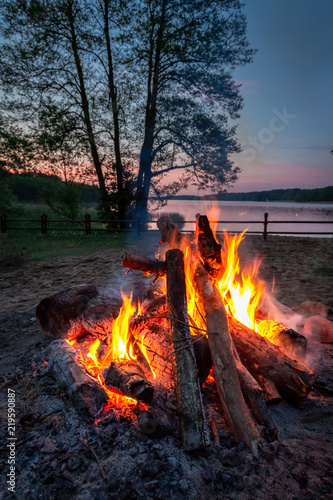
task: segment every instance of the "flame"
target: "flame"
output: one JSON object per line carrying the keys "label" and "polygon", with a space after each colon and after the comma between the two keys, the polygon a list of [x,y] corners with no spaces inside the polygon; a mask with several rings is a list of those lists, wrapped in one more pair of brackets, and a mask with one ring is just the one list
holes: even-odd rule
{"label": "flame", "polygon": [[112,339],[113,355],[113,359],[120,359],[135,360],[136,357],[133,351],[133,345],[128,341],[130,340],[129,333],[129,320],[133,315],[136,309],[135,305],[132,302],[132,294],[128,297],[122,294],[123,304],[119,312],[118,317],[114,321],[112,327]]}
{"label": "flame", "polygon": [[[119,314],[112,324],[112,346],[104,356],[101,361],[98,357],[97,352],[101,342],[98,338],[92,341],[89,337],[84,342],[80,343],[76,340],[67,340],[68,343],[80,351],[84,365],[88,372],[100,382],[109,397],[108,403],[104,409],[106,411],[111,410],[120,411],[129,407],[137,404],[137,401],[107,388],[101,371],[114,360],[135,360],[137,357],[134,352],[134,347],[130,337],[130,320],[135,312],[137,307],[132,303],[132,294],[129,296],[122,294],[123,303],[120,309]],[[142,349],[146,360],[150,363],[144,348]],[[138,306],[138,313],[142,312],[140,303]]]}
{"label": "flame", "polygon": [[229,313],[230,313],[242,323],[252,329],[257,330],[257,326],[255,316],[256,309],[261,298],[266,290],[264,282],[258,279],[257,276],[261,260],[255,259],[252,265],[241,272],[238,251],[238,247],[245,236],[246,230],[240,234],[233,236],[224,231],[224,244],[222,250],[223,273],[220,279],[217,280],[217,285],[223,300]]}
{"label": "flame", "polygon": [[[238,249],[240,244],[245,238],[246,229],[241,234],[233,236],[224,231],[224,240],[223,247],[221,251],[222,263],[223,263],[221,275],[216,280],[216,285],[221,295],[223,301],[229,314],[233,315],[236,319],[245,325],[257,331],[257,323],[255,317],[256,310],[260,300],[266,290],[264,282],[258,279],[257,275],[261,261],[256,259],[250,267],[245,268],[241,271]],[[197,295],[192,283],[193,272],[193,267],[185,252],[185,268],[187,292],[188,308],[190,316],[199,327],[205,329],[204,319],[201,317],[197,307],[198,301]]]}

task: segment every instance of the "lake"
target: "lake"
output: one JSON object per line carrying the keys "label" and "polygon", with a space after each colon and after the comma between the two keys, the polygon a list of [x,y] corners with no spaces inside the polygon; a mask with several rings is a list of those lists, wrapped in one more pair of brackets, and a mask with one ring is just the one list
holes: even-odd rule
{"label": "lake", "polygon": [[[262,233],[263,229],[264,213],[268,212],[268,223],[275,221],[273,224],[268,224],[268,233],[273,232],[278,232],[305,233],[303,236],[333,237],[333,204],[305,203],[229,201],[216,201],[212,202],[204,200],[170,200],[167,204],[158,211],[158,214],[169,213],[177,213],[182,214],[186,221],[193,221],[184,225],[183,230],[193,230],[194,226],[195,216],[198,212],[203,215],[208,214],[214,205],[216,211],[210,219],[220,221],[217,227],[218,232],[225,229],[231,232],[236,231],[242,231],[247,228],[249,233],[254,232],[258,232]],[[325,232],[330,234],[314,235],[315,232]],[[302,221],[309,221],[309,223],[299,224]],[[314,223],[316,222],[325,222],[325,224]],[[154,220],[159,217],[154,215]],[[221,221],[232,221],[231,223]],[[289,221],[287,224],[283,221]]]}

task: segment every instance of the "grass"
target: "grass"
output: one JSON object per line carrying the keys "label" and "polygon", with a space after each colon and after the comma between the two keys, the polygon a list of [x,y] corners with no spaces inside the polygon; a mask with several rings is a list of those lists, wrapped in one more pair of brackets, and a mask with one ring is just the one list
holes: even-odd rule
{"label": "grass", "polygon": [[[56,231],[51,229],[61,225],[58,223],[48,223],[47,235],[42,236],[40,218],[44,212],[47,216],[48,220],[63,220],[64,218],[53,212],[49,207],[39,204],[17,205],[10,215],[8,215],[8,231],[5,235],[0,233],[0,264],[9,261],[13,261],[17,258],[21,259],[46,260],[68,256],[76,256],[85,255],[99,251],[121,247],[131,239],[128,235],[120,234],[113,232],[93,232],[86,236],[83,224],[76,224],[69,221],[60,227],[74,228],[72,227],[81,228],[81,230],[69,231],[62,230]],[[97,215],[93,208],[83,209],[83,213],[89,212],[94,219],[97,219]],[[36,222],[27,221],[21,222],[10,222],[14,219],[36,219]],[[101,228],[101,224],[92,224],[92,228],[96,227]],[[13,229],[21,226],[27,229]]]}

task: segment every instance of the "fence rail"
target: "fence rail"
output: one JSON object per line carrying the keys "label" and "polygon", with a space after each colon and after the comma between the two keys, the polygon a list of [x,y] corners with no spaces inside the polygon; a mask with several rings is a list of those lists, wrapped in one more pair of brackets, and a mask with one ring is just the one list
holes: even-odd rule
{"label": "fence rail", "polygon": [[[7,215],[3,214],[1,217],[1,233],[4,234],[14,230],[39,230],[44,237],[48,231],[83,231],[87,236],[94,232],[117,232],[122,231],[135,230],[138,235],[145,231],[149,230],[148,225],[156,223],[156,220],[143,220],[139,218],[132,220],[103,220],[91,219],[90,214],[86,214],[83,220],[70,220],[48,219],[47,214],[42,214],[40,219],[12,219],[8,220]],[[269,234],[292,235],[328,235],[333,236],[333,221],[293,220],[268,220],[269,213],[265,212],[263,220],[221,221],[212,221],[210,223],[227,225],[230,224],[242,224],[243,226],[249,224],[262,224],[262,230],[249,230],[246,234],[262,234],[265,240]],[[332,227],[331,231],[288,231],[272,230],[268,231],[268,225],[273,225],[276,224],[318,224],[323,225],[330,224]],[[11,226],[12,223],[32,223],[36,223],[36,226]],[[175,224],[195,224],[196,221],[179,221]],[[65,227],[69,224],[78,224],[78,227]],[[53,227],[52,224],[63,224],[63,227]],[[101,224],[105,227],[95,227],[95,224]],[[183,230],[183,232],[193,232],[193,229],[189,230]],[[231,230],[232,233],[238,233],[242,231]]]}

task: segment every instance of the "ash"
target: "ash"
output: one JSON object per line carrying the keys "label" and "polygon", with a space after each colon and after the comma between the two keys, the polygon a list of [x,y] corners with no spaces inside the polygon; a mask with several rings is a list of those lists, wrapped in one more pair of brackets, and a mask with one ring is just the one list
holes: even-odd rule
{"label": "ash", "polygon": [[[208,423],[213,417],[217,423],[220,445],[212,435],[213,446],[200,452],[184,453],[177,430],[161,438],[152,439],[141,432],[134,414],[130,410],[121,413],[113,411],[101,421],[88,425],[71,406],[65,395],[60,394],[56,382],[47,376],[43,376],[44,350],[50,342],[36,325],[34,308],[22,313],[12,313],[0,319],[0,343],[1,389],[0,398],[1,426],[0,430],[1,448],[0,472],[2,497],[30,500],[66,499],[91,500],[115,499],[119,500],[180,499],[228,499],[232,500],[259,499],[333,499],[333,436],[333,345],[313,342],[310,347],[312,355],[317,361],[318,378],[315,386],[301,408],[295,409],[284,402],[270,408],[273,418],[281,433],[279,442],[268,444],[263,441],[258,458],[254,458],[241,443],[236,445],[228,430],[214,385],[208,382],[203,389],[205,405],[209,404]],[[16,486],[14,496],[7,488],[8,462],[7,395],[8,387],[16,393]]]}

